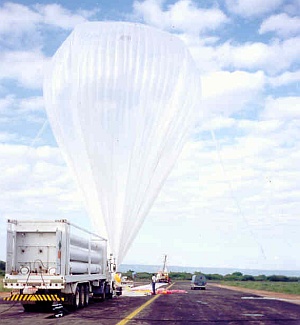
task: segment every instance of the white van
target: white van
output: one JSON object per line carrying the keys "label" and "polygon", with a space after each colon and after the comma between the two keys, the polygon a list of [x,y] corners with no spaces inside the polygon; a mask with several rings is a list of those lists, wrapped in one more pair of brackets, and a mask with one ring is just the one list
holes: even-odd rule
{"label": "white van", "polygon": [[198,275],[194,275],[192,276],[191,285],[191,290],[198,289],[205,290],[206,288],[206,279],[204,275],[202,274]]}

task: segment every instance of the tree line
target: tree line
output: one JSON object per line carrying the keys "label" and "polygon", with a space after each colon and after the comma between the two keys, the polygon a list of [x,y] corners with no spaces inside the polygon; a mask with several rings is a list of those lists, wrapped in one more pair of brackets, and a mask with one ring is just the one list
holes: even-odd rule
{"label": "tree line", "polygon": [[[260,275],[256,276],[244,274],[240,272],[234,272],[230,274],[223,275],[217,274],[207,274],[200,272],[191,273],[187,272],[170,272],[169,275],[172,280],[183,280],[191,281],[193,274],[204,274],[207,280],[212,281],[259,281],[282,282],[300,282],[300,277],[293,276],[275,275],[265,276],[267,275]],[[142,280],[140,281],[150,280],[153,273],[143,272],[137,272],[137,273],[132,270],[128,270],[127,272],[123,272],[121,276],[126,276],[130,279],[137,281]],[[0,275],[4,275],[5,271],[5,262],[0,260]]]}
{"label": "tree line", "polygon": [[[170,272],[169,275],[172,280],[191,280],[194,274],[204,274],[207,280],[214,281],[259,281],[282,282],[300,282],[300,277],[293,276],[275,275],[270,275],[268,276],[264,275],[260,275],[256,276],[244,274],[240,272],[234,272],[230,274],[223,275],[219,274],[207,274],[200,272],[188,273],[190,272]],[[148,280],[152,277],[152,273],[144,272],[137,272],[137,273],[132,270],[128,270],[128,271],[122,274],[122,276],[126,276],[130,279],[132,279],[136,281],[141,280]]]}
{"label": "tree line", "polygon": [[5,273],[5,267],[6,263],[5,262],[0,260],[0,276],[4,275]]}

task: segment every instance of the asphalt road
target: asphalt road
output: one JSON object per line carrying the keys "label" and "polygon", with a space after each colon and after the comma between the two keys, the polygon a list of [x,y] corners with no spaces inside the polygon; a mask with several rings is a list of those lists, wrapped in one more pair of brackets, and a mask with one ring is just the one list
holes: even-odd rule
{"label": "asphalt road", "polygon": [[0,301],[0,324],[63,324],[74,325],[78,324],[119,325],[173,324],[202,324],[280,324],[284,325],[295,324],[300,324],[300,306],[289,302],[266,298],[259,296],[207,285],[207,290],[190,290],[189,282],[176,282],[171,289],[187,290],[187,293],[162,294],[154,296],[128,297],[123,296],[102,302],[93,303],[85,308],[68,314],[61,318],[52,318],[54,313],[25,313],[20,303]]}

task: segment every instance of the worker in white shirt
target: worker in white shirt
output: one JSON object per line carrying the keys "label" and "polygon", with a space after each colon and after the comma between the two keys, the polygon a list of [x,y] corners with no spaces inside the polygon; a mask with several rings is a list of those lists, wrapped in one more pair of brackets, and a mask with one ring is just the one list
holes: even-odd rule
{"label": "worker in white shirt", "polygon": [[156,294],[155,289],[156,278],[155,274],[153,274],[151,279],[152,285],[152,294],[155,295]]}

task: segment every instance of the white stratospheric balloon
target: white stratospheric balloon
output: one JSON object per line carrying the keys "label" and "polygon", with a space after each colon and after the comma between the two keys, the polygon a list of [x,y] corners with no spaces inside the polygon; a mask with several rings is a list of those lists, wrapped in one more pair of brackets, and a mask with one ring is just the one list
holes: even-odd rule
{"label": "white stratospheric balloon", "polygon": [[196,119],[199,110],[200,88],[200,76],[184,43],[175,36],[144,25],[124,22],[89,22],[77,26],[56,52],[46,72],[44,83],[44,95],[46,109],[54,135],[75,177],[83,195],[89,215],[97,231],[108,238],[109,246],[119,265],[134,239],[180,152]]}

